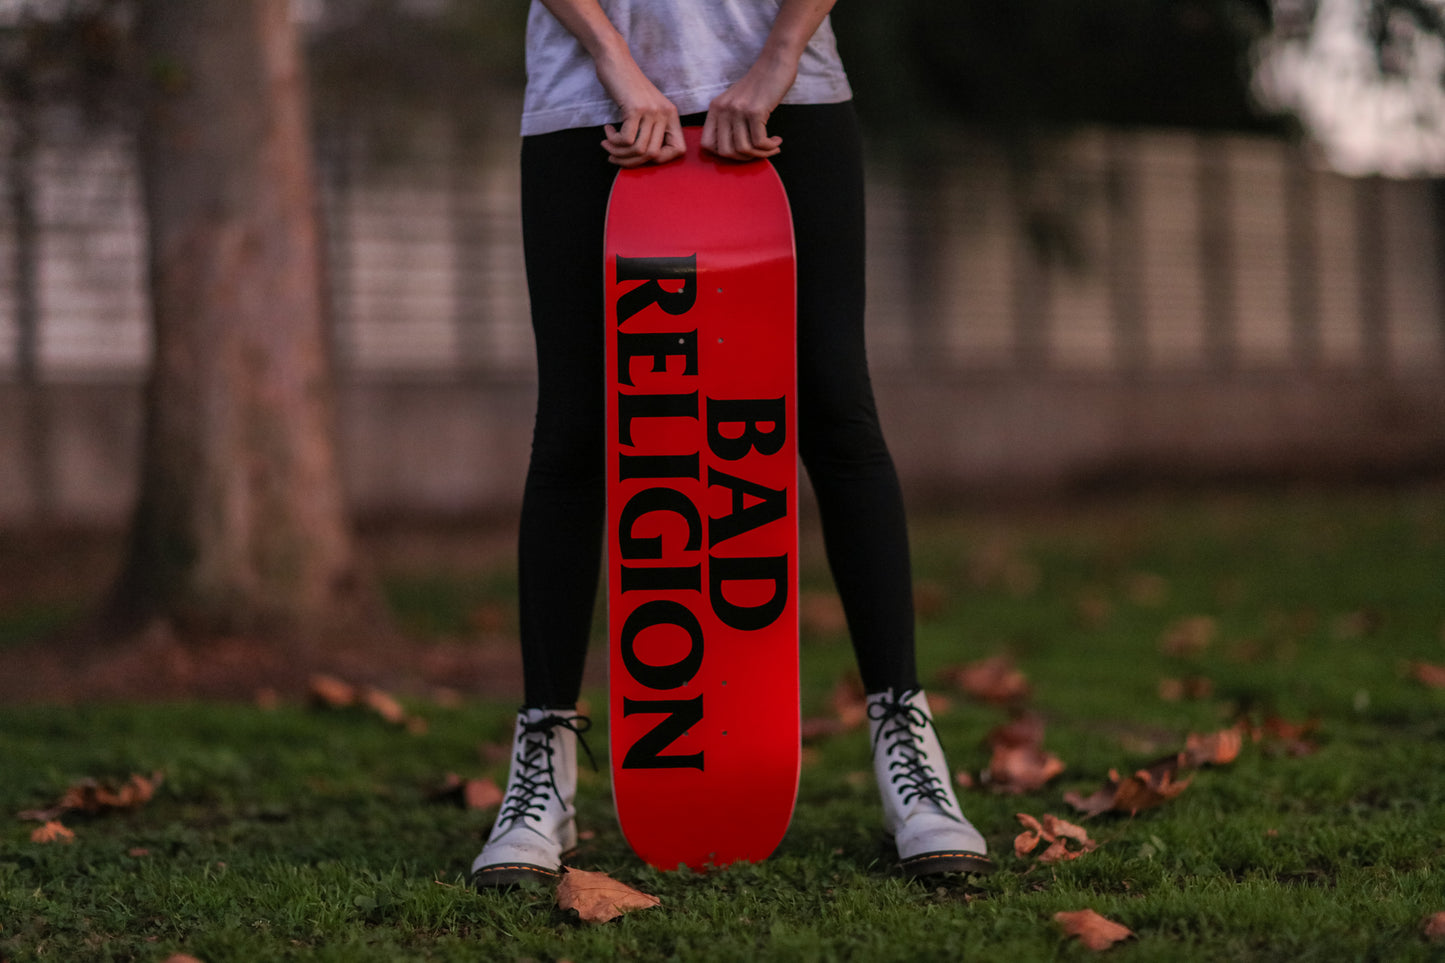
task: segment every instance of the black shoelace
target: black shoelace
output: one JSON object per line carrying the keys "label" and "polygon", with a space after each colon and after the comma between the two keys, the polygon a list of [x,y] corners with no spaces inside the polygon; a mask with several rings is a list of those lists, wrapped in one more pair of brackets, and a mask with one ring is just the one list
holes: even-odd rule
{"label": "black shoelace", "polygon": [[949,817],[950,802],[941,778],[928,763],[922,748],[925,730],[931,726],[937,732],[930,716],[908,702],[919,690],[911,689],[894,694],[892,690],[881,700],[871,703],[868,708],[869,717],[881,723],[874,741],[873,752],[877,753],[880,744],[885,743],[884,751],[891,760],[888,767],[891,782],[896,788],[905,806],[921,798],[931,801]]}
{"label": "black shoelace", "polygon": [[521,820],[540,821],[549,794],[563,802],[555,780],[553,734],[558,727],[572,730],[595,771],[596,762],[582,734],[591,728],[591,719],[579,716],[569,718],[557,715],[547,715],[541,719],[523,724],[523,734],[518,754],[514,758],[508,793],[497,818],[497,825],[502,826]]}

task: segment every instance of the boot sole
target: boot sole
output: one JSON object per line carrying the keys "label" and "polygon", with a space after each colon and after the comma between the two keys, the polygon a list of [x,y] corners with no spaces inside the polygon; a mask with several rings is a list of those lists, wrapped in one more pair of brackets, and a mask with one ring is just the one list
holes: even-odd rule
{"label": "boot sole", "polygon": [[524,863],[490,865],[477,871],[471,876],[471,885],[477,889],[505,888],[530,883],[552,884],[560,879],[561,871]]}
{"label": "boot sole", "polygon": [[974,853],[962,852],[936,852],[922,854],[901,861],[901,865],[904,875],[910,878],[949,874],[967,874],[984,875],[994,872],[997,868],[996,864],[986,856]]}

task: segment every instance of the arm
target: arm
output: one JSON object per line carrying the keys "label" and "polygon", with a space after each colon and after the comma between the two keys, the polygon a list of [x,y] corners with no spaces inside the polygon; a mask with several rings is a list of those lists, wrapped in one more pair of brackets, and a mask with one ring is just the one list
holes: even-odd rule
{"label": "arm", "polygon": [[836,0],[783,0],[762,52],[747,74],[710,104],[702,138],[702,147],[735,161],[773,156],[780,151],[781,138],[767,135],[766,124],[772,111],[781,101],[796,78],[800,59],[810,39],[834,6]]}
{"label": "arm", "polygon": [[681,155],[685,150],[677,109],[642,72],[633,58],[625,40],[608,19],[597,0],[543,0],[543,4],[563,26],[577,38],[594,62],[599,80],[608,94],[623,111],[621,127],[605,126],[606,137],[602,143],[612,163],[627,168],[649,163],[665,163]]}

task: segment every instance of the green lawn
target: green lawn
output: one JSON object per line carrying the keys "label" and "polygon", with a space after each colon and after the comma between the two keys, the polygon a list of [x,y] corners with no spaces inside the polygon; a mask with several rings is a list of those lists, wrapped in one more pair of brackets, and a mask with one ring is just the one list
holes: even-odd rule
{"label": "green lawn", "polygon": [[[1008,653],[1032,682],[1031,708],[1046,719],[1045,745],[1069,767],[1042,791],[1019,796],[963,791],[964,808],[988,836],[1002,869],[984,880],[920,884],[898,879],[880,829],[864,734],[854,731],[809,748],[792,829],[773,859],[703,875],[658,872],[637,863],[615,827],[606,776],[583,771],[579,811],[589,837],[575,861],[661,897],[663,905],[599,927],[580,923],[544,890],[474,894],[463,879],[491,816],[428,798],[445,774],[506,776],[478,747],[507,740],[513,704],[407,704],[430,725],[416,736],[361,712],[201,704],[0,708],[0,960],[161,960],[181,951],[207,962],[271,960],[1034,960],[1093,956],[1052,922],[1055,911],[1092,908],[1137,934],[1106,952],[1117,960],[1445,960],[1445,946],[1423,936],[1423,920],[1445,909],[1445,693],[1410,678],[1411,661],[1445,664],[1445,492],[1436,487],[1399,491],[1154,496],[1029,512],[915,515],[915,574],[921,591],[919,656],[925,675],[991,654]],[[1100,848],[1074,861],[1044,867],[1013,856],[1017,812],[1070,816],[1065,790],[1092,791],[1113,767],[1126,772],[1241,718],[1317,722],[1313,752],[1294,756],[1275,743],[1248,743],[1234,764],[1202,770],[1179,798],[1134,817],[1104,815],[1084,822]],[[65,819],[78,837],[72,844],[34,844],[19,811],[47,805],[77,778],[165,772],[157,798],[134,811]],[[457,632],[478,600],[506,592],[510,572],[442,572],[391,586],[394,605],[416,632]],[[955,769],[977,771],[989,763],[981,738],[1006,712],[957,695],[937,721]],[[811,623],[804,640],[804,714],[821,715],[852,658],[845,638]],[[1211,619],[1202,648],[1170,653],[1162,643],[1182,618]],[[1208,679],[1204,697],[1171,702],[1160,696],[1161,679]],[[809,538],[805,588],[826,591],[815,539]],[[0,639],[25,634],[0,613]]]}

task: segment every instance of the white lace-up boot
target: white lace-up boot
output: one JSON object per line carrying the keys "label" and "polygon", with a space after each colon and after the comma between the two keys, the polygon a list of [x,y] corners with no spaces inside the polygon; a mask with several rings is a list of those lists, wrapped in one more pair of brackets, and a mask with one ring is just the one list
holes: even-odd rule
{"label": "white lace-up boot", "polygon": [[885,830],[894,837],[905,874],[914,877],[947,873],[985,873],[994,870],[984,838],[963,815],[951,785],[951,779],[924,692],[916,688],[895,693],[892,689],[866,697],[875,774],[883,804]]}
{"label": "white lace-up boot", "polygon": [[472,864],[471,877],[474,887],[506,886],[525,881],[551,881],[560,877],[564,855],[577,846],[574,802],[577,779],[577,749],[580,733],[590,728],[590,721],[573,710],[525,709],[519,713],[514,734],[511,768],[500,812],[485,845]]}

